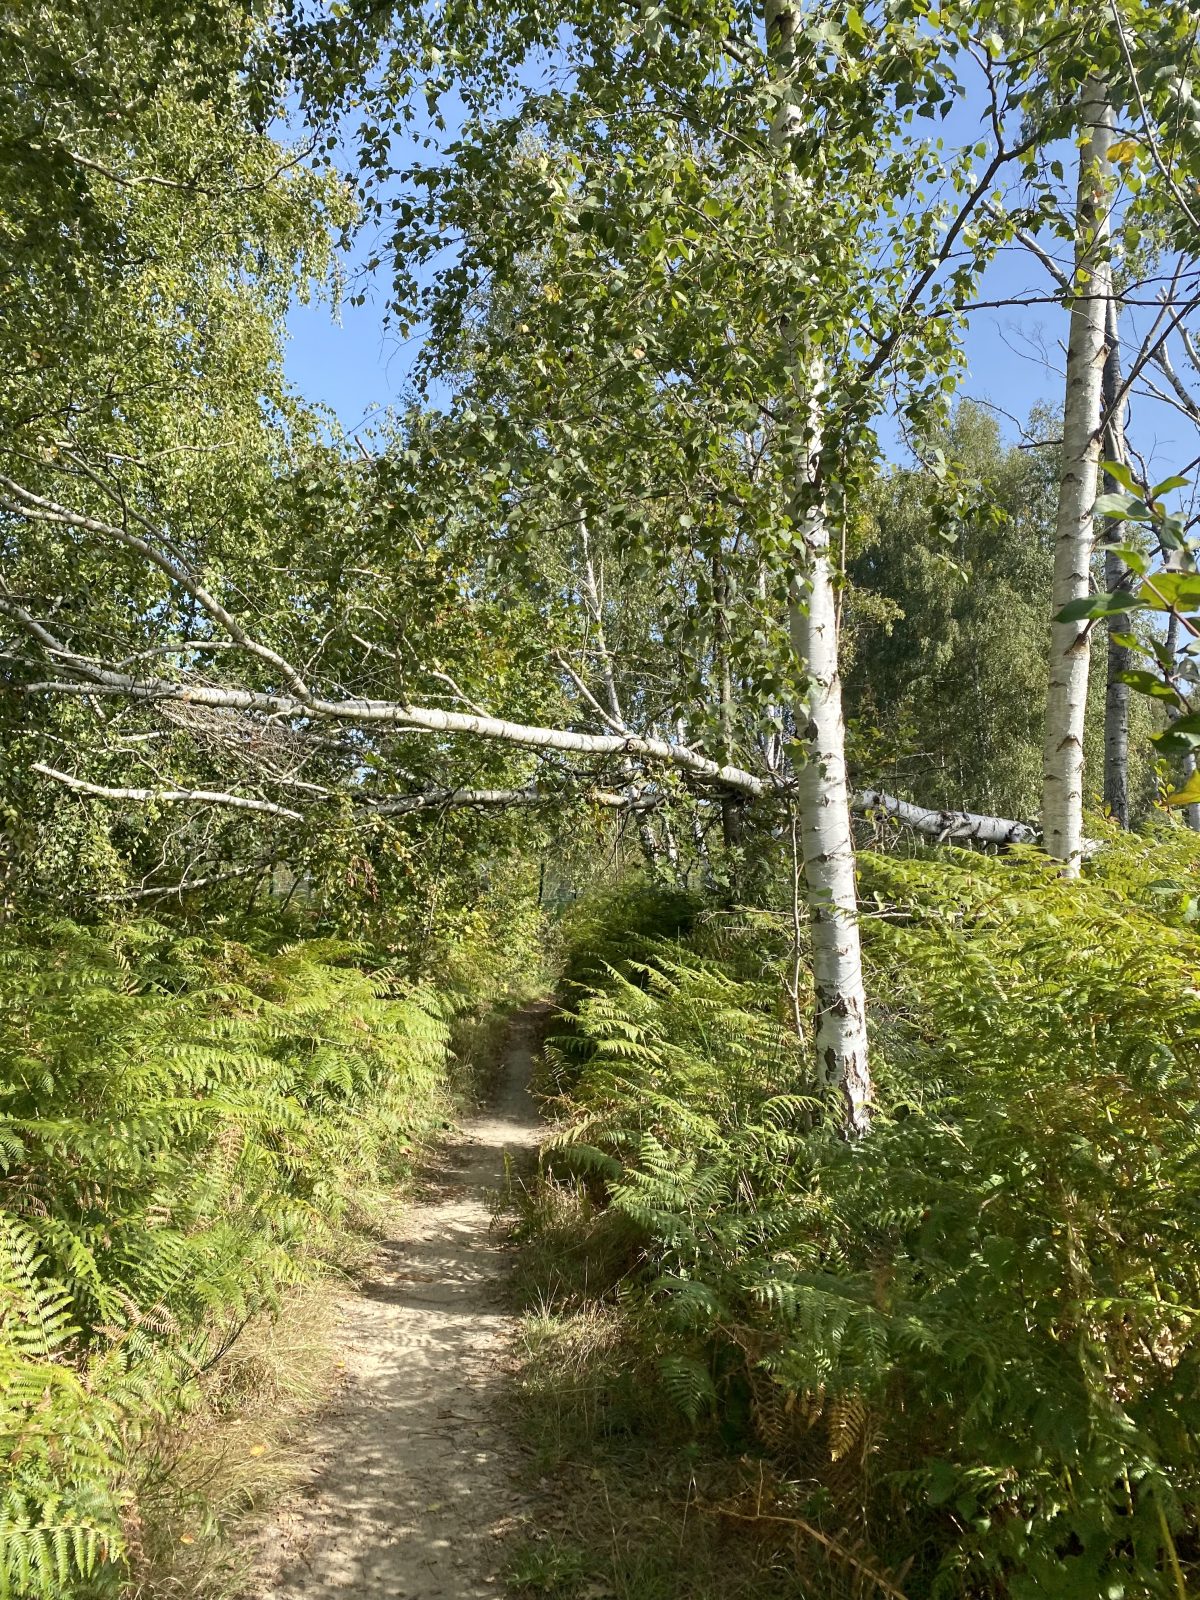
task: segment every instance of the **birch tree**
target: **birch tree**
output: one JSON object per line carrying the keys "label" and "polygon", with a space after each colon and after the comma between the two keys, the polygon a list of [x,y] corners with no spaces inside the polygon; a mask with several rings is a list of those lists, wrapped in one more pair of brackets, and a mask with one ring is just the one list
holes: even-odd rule
{"label": "birch tree", "polygon": [[[1035,237],[1016,231],[1059,281],[1069,316],[1043,769],[1043,833],[1045,846],[1071,876],[1077,875],[1085,794],[1084,739],[1092,618],[1108,618],[1109,645],[1105,705],[1104,798],[1119,824],[1129,826],[1129,618],[1120,602],[1132,579],[1111,520],[1104,531],[1105,601],[1098,611],[1088,607],[1096,516],[1103,508],[1118,507],[1129,480],[1124,412],[1130,394],[1146,388],[1146,370],[1164,341],[1197,307],[1189,267],[1196,217],[1188,192],[1196,160],[1196,123],[1187,110],[1196,39],[1185,7],[1113,4],[1085,28],[1062,65],[1055,61],[1059,38],[1050,39],[1039,70],[1046,82],[1079,82],[1074,138],[1079,151],[1074,209],[1056,225],[1072,242],[1072,265],[1063,272]],[[1120,310],[1147,307],[1127,371],[1122,371]],[[1113,256],[1120,255],[1130,287],[1113,297]],[[1104,499],[1097,505],[1101,460],[1108,457]]]}
{"label": "birch tree", "polygon": [[[785,397],[776,425],[782,438],[795,440],[794,485],[788,512],[797,532],[797,569],[788,586],[788,630],[797,668],[809,687],[794,711],[801,756],[795,778],[803,875],[808,904],[815,1002],[814,1045],[818,1082],[843,1098],[845,1126],[859,1135],[869,1128],[872,1087],[847,770],[839,652],[839,619],[834,587],[836,569],[822,475],[826,374],[820,353],[807,351],[795,317],[784,313],[783,336],[796,381],[792,394]],[[772,127],[772,140],[788,160],[803,126],[803,108],[796,102],[789,79],[801,17],[800,8],[785,2],[768,4],[766,21],[768,49],[781,81],[780,107]],[[776,216],[788,249],[792,247],[803,190],[803,179],[784,185]]]}
{"label": "birch tree", "polygon": [[[1118,610],[1106,617],[1107,645],[1104,727],[1104,803],[1121,828],[1130,827],[1129,761],[1130,753],[1130,688],[1126,677],[1133,665],[1133,654],[1124,640],[1132,631],[1130,614]],[[1110,463],[1124,465],[1126,460],[1123,417],[1119,314],[1118,300],[1110,298],[1106,311],[1106,346],[1102,390],[1103,431],[1106,457]],[[1104,557],[1104,584],[1106,592],[1117,597],[1129,591],[1132,574],[1114,546],[1120,543],[1120,524],[1107,523]],[[1105,471],[1103,485],[1105,494],[1118,494],[1120,486],[1111,471]]]}
{"label": "birch tree", "polygon": [[1106,80],[1096,74],[1087,81],[1080,100],[1075,256],[1067,353],[1062,454],[1051,603],[1054,617],[1051,627],[1043,777],[1042,821],[1045,847],[1073,877],[1080,870],[1083,834],[1083,748],[1090,654],[1087,624],[1060,619],[1061,610],[1089,595],[1094,513],[1101,456],[1101,407],[1106,350],[1106,316],[1111,295],[1110,236],[1112,112]]}

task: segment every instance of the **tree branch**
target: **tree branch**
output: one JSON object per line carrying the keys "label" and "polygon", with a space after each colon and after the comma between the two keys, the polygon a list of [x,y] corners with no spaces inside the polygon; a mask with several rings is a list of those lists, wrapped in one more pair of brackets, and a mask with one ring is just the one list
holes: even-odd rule
{"label": "tree branch", "polygon": [[241,810],[274,815],[298,822],[303,820],[303,814],[271,802],[215,791],[192,789],[112,787],[95,784],[38,762],[32,764],[32,770],[52,779],[75,791],[106,799],[146,802],[191,802],[213,804]]}
{"label": "tree branch", "polygon": [[25,692],[114,696],[137,702],[176,702],[228,711],[258,712],[272,718],[327,719],[353,725],[468,736],[524,747],[603,756],[636,757],[676,768],[696,778],[760,799],[778,786],[735,766],[722,764],[662,739],[634,735],[593,735],[567,729],[530,725],[499,718],[364,698],[329,700],[313,696],[305,700],[288,695],[152,679],[142,681],[97,666],[79,668],[88,681],[48,680],[23,685]]}
{"label": "tree branch", "polygon": [[[1013,228],[1013,237],[1042,264],[1045,269],[1055,280],[1063,291],[1069,293],[1071,286],[1070,276],[1039,243],[1035,238],[1024,229]],[[999,207],[990,201],[984,201],[981,206],[984,211],[1002,224],[1006,224],[1009,220]]]}
{"label": "tree branch", "polygon": [[[531,785],[524,788],[501,789],[463,788],[437,788],[367,803],[366,807],[373,816],[403,815],[421,811],[454,807],[492,807],[496,808],[536,806],[574,798],[570,791],[545,791]],[[612,810],[645,811],[655,809],[661,802],[659,798],[638,793],[622,793],[600,790],[585,790],[577,797]]]}
{"label": "tree branch", "polygon": [[248,876],[256,872],[265,871],[272,864],[268,859],[252,864],[165,886],[146,886],[99,896],[101,903],[125,902],[152,898],[167,898]]}
{"label": "tree branch", "polygon": [[1200,406],[1180,377],[1172,362],[1165,338],[1157,345],[1152,357],[1153,362],[1163,373],[1178,399],[1181,409],[1193,421],[1200,422]]}
{"label": "tree branch", "polygon": [[252,639],[237,621],[180,562],[157,549],[146,540],[122,527],[80,514],[32,492],[0,472],[0,486],[7,490],[11,499],[0,499],[0,506],[25,520],[69,526],[114,540],[147,560],[194,599],[208,615],[241,648],[276,668],[300,700],[309,699],[309,691],[301,676],[287,660],[269,647]]}

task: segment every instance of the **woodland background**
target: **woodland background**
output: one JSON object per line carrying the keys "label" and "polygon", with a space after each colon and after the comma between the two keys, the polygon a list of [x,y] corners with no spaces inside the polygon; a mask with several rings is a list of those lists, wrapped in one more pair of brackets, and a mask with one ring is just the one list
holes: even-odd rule
{"label": "woodland background", "polygon": [[[1200,1143],[1196,467],[1200,398],[1198,19],[1182,1],[945,3],[417,4],[20,0],[0,22],[0,751],[0,1415],[8,1462],[0,1513],[0,1595],[65,1597],[227,1593],[226,1530],[263,1489],[227,1455],[205,1476],[199,1442],[285,1395],[277,1342],[314,1282],[353,1255],[423,1144],[482,1083],[513,1009],[554,987],[541,1085],[556,1127],[519,1204],[530,1315],[523,1385],[546,1461],[596,1460],[644,1494],[698,1493],[756,1552],[746,1594],[1184,1597],[1196,1580]],[[373,313],[411,355],[402,391],[353,430],[285,377],[287,318],[309,300]],[[1054,403],[965,396],[965,353],[1022,260],[1034,286],[1015,297],[1051,330]],[[579,1594],[607,1559],[600,1538],[577,1559],[549,1546],[513,1566],[526,1592]],[[654,1579],[695,1597],[723,1558],[703,1536]]]}

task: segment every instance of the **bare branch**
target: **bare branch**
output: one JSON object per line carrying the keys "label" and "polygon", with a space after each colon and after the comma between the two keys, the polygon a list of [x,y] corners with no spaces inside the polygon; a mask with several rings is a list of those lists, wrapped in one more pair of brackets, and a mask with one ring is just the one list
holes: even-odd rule
{"label": "bare branch", "polygon": [[299,152],[276,167],[267,178],[245,184],[239,183],[223,188],[198,183],[194,181],[169,178],[156,174],[121,174],[93,159],[60,143],[59,148],[76,164],[97,173],[122,188],[155,187],[208,197],[232,197],[257,192],[267,188],[285,173],[307,159],[315,150],[317,141],[314,139]]}
{"label": "bare branch", "polygon": [[1180,377],[1173,364],[1165,338],[1157,345],[1152,358],[1154,363],[1164,375],[1178,398],[1180,407],[1190,419],[1200,423],[1200,405]]}
{"label": "bare branch", "polygon": [[568,676],[585,701],[605,725],[618,735],[624,735],[627,731],[624,724],[616,720],[601,706],[584,681],[560,652],[554,652],[553,659]]}
{"label": "bare branch", "polygon": [[166,886],[147,886],[103,895],[98,898],[103,903],[138,901],[150,898],[165,898],[179,895],[225,882],[243,878],[257,872],[265,871],[271,864],[270,859]]}
{"label": "bare branch", "polygon": [[209,616],[242,649],[275,667],[302,702],[310,698],[308,688],[293,666],[274,650],[252,639],[237,621],[179,561],[157,549],[146,540],[122,527],[80,514],[32,492],[0,472],[0,484],[13,499],[0,499],[0,506],[27,520],[71,526],[113,540],[144,557],[193,598]]}
{"label": "bare branch", "polygon": [[[593,625],[609,707],[610,715],[601,714],[606,722],[618,732],[628,731],[617,688],[612,656],[607,641],[603,617],[603,604],[592,558],[589,527],[586,518],[580,513],[579,528],[584,565],[583,573],[586,607]],[[596,704],[589,693],[587,698]]]}
{"label": "bare branch", "polygon": [[144,802],[190,802],[220,805],[235,809],[279,816],[292,821],[303,821],[302,814],[268,801],[213,791],[194,789],[111,787],[91,783],[38,762],[32,764],[32,770],[52,779],[73,790],[100,798]]}

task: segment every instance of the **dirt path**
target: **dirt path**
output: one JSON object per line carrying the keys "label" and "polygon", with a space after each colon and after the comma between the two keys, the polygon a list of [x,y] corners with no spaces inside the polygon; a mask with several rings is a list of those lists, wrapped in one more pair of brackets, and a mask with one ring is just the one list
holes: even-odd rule
{"label": "dirt path", "polygon": [[494,1416],[493,1392],[511,1319],[503,1309],[504,1256],[491,1225],[490,1199],[504,1180],[504,1154],[536,1145],[538,1122],[527,1088],[530,1054],[520,1041],[511,1048],[492,1110],[466,1124],[461,1137],[443,1148],[439,1170],[430,1173],[422,1199],[404,1213],[402,1236],[382,1244],[367,1280],[347,1294],[340,1311],[348,1382],[312,1432],[313,1473],[306,1488],[264,1531],[261,1600],[313,1600],[334,1595],[362,1600],[464,1600],[503,1595],[501,1535],[512,1527],[519,1508],[511,1455]]}

